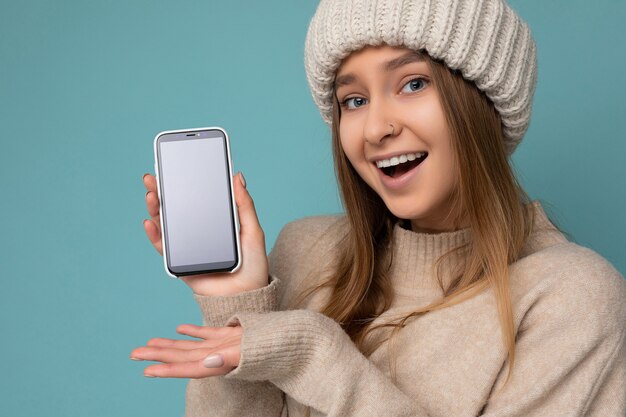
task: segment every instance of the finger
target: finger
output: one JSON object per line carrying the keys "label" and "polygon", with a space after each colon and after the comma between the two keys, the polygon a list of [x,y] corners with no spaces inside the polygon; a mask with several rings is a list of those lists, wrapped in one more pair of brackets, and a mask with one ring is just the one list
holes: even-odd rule
{"label": "finger", "polygon": [[164,338],[153,338],[147,342],[146,346],[153,347],[167,347],[179,349],[195,349],[211,347],[204,341],[190,340],[179,340]]}
{"label": "finger", "polygon": [[188,349],[180,349],[168,347],[163,347],[143,346],[132,350],[130,357],[141,360],[155,361],[167,363],[179,363],[199,360],[207,356],[214,348]]}
{"label": "finger", "polygon": [[160,377],[195,378],[202,378],[210,376],[222,375],[226,374],[239,365],[240,359],[240,340],[236,342],[212,352],[200,360],[193,362],[184,362],[161,364],[154,365],[147,367],[144,371],[144,375]]}
{"label": "finger", "polygon": [[239,221],[240,219],[241,234],[246,233],[259,234],[263,236],[263,232],[258,219],[253,201],[242,181],[242,175],[241,172],[235,175],[234,185],[235,201],[238,209]]}
{"label": "finger", "polygon": [[177,327],[176,330],[178,333],[209,340],[214,339],[222,339],[233,336],[237,336],[242,334],[242,329],[240,326],[230,327],[231,326],[224,327],[220,327],[198,326],[190,324],[184,324]]}
{"label": "finger", "polygon": [[148,173],[143,176],[144,187],[145,186],[148,191],[151,191],[156,192],[156,187],[157,185],[155,176],[149,173]]}
{"label": "finger", "polygon": [[202,359],[202,366],[210,368],[219,368],[225,370],[232,369],[240,365],[240,350],[241,340],[239,337],[237,340],[233,340],[226,346],[221,347],[215,352]]}
{"label": "finger", "polygon": [[162,245],[162,241],[160,229],[155,223],[154,221],[147,219],[143,221],[144,228],[148,238],[155,248],[161,255],[163,254]]}
{"label": "finger", "polygon": [[[147,342],[146,347],[163,348],[186,350],[203,349],[218,349],[225,346],[229,346],[233,343],[239,343],[241,337],[240,334],[219,339],[201,340],[202,341],[192,340],[179,340],[163,338],[155,338],[151,339]],[[134,359],[149,360],[154,360],[145,358],[146,353],[149,355],[153,355],[153,353],[149,352],[145,349],[135,349],[131,355]],[[149,356],[153,359],[154,356]]]}
{"label": "finger", "polygon": [[223,375],[231,371],[233,368],[207,368],[203,366],[201,361],[192,361],[194,362],[189,362],[166,364],[159,364],[150,366],[144,369],[144,375],[165,378],[192,378],[196,379]]}
{"label": "finger", "polygon": [[153,220],[159,217],[160,213],[159,199],[158,195],[156,191],[148,191],[145,197],[147,210],[149,214],[153,219]]}

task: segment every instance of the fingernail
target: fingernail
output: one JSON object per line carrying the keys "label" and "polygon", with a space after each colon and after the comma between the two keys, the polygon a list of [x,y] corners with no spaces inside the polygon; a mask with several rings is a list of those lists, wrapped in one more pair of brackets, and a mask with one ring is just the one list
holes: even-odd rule
{"label": "fingernail", "polygon": [[142,176],[142,180],[145,180],[145,176],[146,176],[150,173],[146,173]]}
{"label": "fingernail", "polygon": [[148,374],[144,374],[145,377],[149,377],[153,378],[156,376]]}
{"label": "fingernail", "polygon": [[137,361],[141,361],[144,359],[136,358],[131,356],[130,359],[133,360]]}
{"label": "fingernail", "polygon": [[246,182],[242,172],[241,171],[239,172],[242,182],[242,183],[245,189],[246,187]]}
{"label": "fingernail", "polygon": [[147,196],[150,192],[150,190],[146,192],[145,196],[147,197]]}
{"label": "fingernail", "polygon": [[214,354],[207,356],[203,361],[203,365],[208,368],[218,368],[223,366],[224,364],[223,356],[220,354]]}

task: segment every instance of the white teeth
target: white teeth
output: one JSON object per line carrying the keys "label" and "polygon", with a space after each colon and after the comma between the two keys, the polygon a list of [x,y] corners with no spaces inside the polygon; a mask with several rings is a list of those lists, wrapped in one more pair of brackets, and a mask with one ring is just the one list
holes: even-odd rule
{"label": "white teeth", "polygon": [[412,161],[425,155],[425,152],[419,152],[415,153],[410,153],[392,157],[393,158],[382,160],[376,161],[377,168],[381,168],[398,165],[401,163],[404,163],[408,161]]}

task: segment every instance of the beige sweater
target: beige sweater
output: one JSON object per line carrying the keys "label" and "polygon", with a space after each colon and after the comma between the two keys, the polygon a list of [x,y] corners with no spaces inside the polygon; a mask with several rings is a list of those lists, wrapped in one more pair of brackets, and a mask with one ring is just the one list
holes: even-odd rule
{"label": "beige sweater", "polygon": [[[230,297],[209,297],[193,295],[200,306],[205,325],[220,326],[239,322],[244,327],[240,366],[226,376],[189,380],[186,396],[186,417],[215,416],[303,416],[303,405],[312,406],[312,416],[559,416],[623,417],[626,410],[626,281],[610,263],[590,249],[571,243],[550,223],[539,202],[532,202],[537,215],[534,232],[521,259],[510,266],[511,292],[516,329],[516,356],[512,377],[504,391],[495,392],[502,386],[508,366],[494,296],[491,289],[455,306],[427,314],[411,321],[396,337],[396,383],[390,379],[387,343],[366,359],[336,322],[314,311],[323,303],[324,292],[310,299],[306,309],[286,310],[296,293],[314,283],[317,274],[332,258],[332,246],[347,226],[345,216],[313,216],[294,221],[283,227],[269,256],[271,281],[268,287]],[[425,234],[404,230],[398,223],[394,229],[394,260],[392,274],[396,297],[392,306],[379,321],[427,304],[443,296],[429,268],[438,256],[469,238],[469,229],[439,234]]]}

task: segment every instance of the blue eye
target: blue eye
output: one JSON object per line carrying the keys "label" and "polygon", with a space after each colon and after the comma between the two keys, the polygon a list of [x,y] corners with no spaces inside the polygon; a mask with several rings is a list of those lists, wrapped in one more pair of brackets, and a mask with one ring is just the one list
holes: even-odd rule
{"label": "blue eye", "polygon": [[[360,97],[351,97],[346,99],[342,102],[340,104],[341,107],[349,110],[354,110],[359,107],[366,103],[367,99]],[[429,81],[425,78],[419,77],[411,80],[404,85],[402,90],[404,93],[404,87],[411,86],[411,88],[416,88],[409,91],[409,93],[421,90],[427,85]],[[351,107],[349,104],[353,99],[355,107]],[[424,85],[421,87],[419,86]]]}
{"label": "blue eye", "polygon": [[342,107],[343,107],[347,108],[351,110],[355,108],[351,108],[348,104],[351,100],[355,100],[355,104],[357,104],[357,107],[360,107],[366,99],[359,97],[353,97],[345,100],[341,103]]}
{"label": "blue eye", "polygon": [[[405,85],[405,86],[409,85],[413,87],[416,87],[416,90],[412,90],[408,92],[410,92],[420,90],[418,89],[422,89],[425,87],[419,88],[420,83],[424,85],[427,84],[428,81],[424,78],[416,78],[411,80]],[[403,90],[404,92],[404,87]]]}

